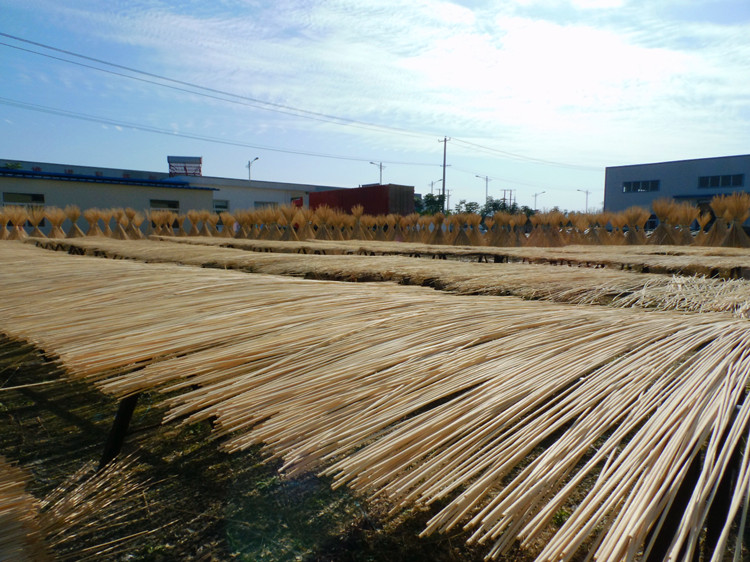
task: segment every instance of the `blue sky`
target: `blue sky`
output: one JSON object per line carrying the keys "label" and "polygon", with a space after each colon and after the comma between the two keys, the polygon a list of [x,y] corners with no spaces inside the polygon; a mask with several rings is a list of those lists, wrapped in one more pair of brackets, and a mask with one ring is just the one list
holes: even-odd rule
{"label": "blue sky", "polygon": [[[442,137],[449,136],[447,182],[452,204],[461,199],[484,201],[486,175],[490,196],[499,197],[512,188],[519,204],[532,205],[537,192],[537,207],[583,210],[588,190],[590,208],[601,206],[605,166],[749,153],[750,119],[750,3],[746,0],[505,0],[501,1],[389,0],[170,1],[0,0],[0,32],[26,41],[0,36],[0,158],[160,171],[167,171],[166,155],[204,156],[204,175],[247,178],[247,161],[260,157],[252,166],[252,179],[347,186],[378,182],[379,169],[369,162],[383,162],[383,181],[414,185],[417,192],[430,193],[430,183],[442,178]],[[27,43],[30,41],[216,91],[209,92]]]}

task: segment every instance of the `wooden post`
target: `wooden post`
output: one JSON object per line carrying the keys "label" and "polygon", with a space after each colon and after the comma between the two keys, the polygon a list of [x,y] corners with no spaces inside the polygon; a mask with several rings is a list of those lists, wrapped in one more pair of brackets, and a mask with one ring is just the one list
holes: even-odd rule
{"label": "wooden post", "polygon": [[118,455],[121,449],[140,394],[136,393],[121,400],[105,445],[101,459],[97,471],[103,468]]}

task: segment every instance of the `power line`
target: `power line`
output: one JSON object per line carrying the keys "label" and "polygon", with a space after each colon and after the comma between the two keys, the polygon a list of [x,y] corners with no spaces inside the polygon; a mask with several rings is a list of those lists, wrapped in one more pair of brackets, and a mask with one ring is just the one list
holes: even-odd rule
{"label": "power line", "polygon": [[0,36],[60,53],[122,70],[194,89],[191,90],[101,68],[2,42],[0,45],[23,51],[40,56],[110,74],[213,99],[250,106],[260,109],[341,125],[412,136],[427,136],[427,134],[408,130],[396,127],[385,126],[303,109],[287,105],[267,101],[172,78],[162,75],[138,69],[26,39],[6,33],[0,32]]}
{"label": "power line", "polygon": [[[0,41],[0,45],[59,61],[126,78],[208,98],[318,121],[382,132],[421,137],[432,135],[396,127],[391,127],[303,109],[283,104],[271,102],[172,78],[162,75],[119,64],[5,33],[0,31],[0,36],[24,43],[70,56],[170,83],[166,84],[152,80],[109,70],[6,43]],[[498,149],[459,139],[453,138],[452,140],[486,153],[502,155],[509,158],[553,166],[586,171],[602,171],[597,167],[570,164],[532,157]]]}
{"label": "power line", "polygon": [[[371,159],[304,151],[300,151],[247,143],[213,137],[177,132],[146,125],[116,120],[98,116],[70,111],[62,109],[28,103],[13,99],[0,97],[0,104],[17,107],[23,109],[86,121],[133,129],[141,131],[180,137],[189,139],[240,147],[307,156],[344,160],[363,162],[369,162]],[[386,163],[400,165],[437,167],[437,164],[416,162],[390,161],[382,160]]]}
{"label": "power line", "polygon": [[537,163],[560,167],[590,171],[601,171],[601,168],[597,167],[562,163],[554,161],[531,157],[494,148],[455,138],[453,140],[457,142],[486,152],[498,154],[520,160],[524,160]]}

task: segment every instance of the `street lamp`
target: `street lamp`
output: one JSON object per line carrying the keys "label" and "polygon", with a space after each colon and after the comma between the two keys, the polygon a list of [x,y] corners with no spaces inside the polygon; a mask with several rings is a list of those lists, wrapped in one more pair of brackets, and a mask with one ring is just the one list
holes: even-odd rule
{"label": "street lamp", "polygon": [[436,183],[438,183],[443,181],[442,179],[438,179],[430,182],[431,194],[431,195],[435,194],[433,192],[435,182]]}
{"label": "street lamp", "polygon": [[536,212],[537,208],[537,198],[538,196],[543,194],[547,192],[545,191],[541,191],[543,192],[535,193],[534,196],[534,209]]}
{"label": "street lamp", "polygon": [[488,199],[488,183],[491,179],[487,176],[476,175],[475,177],[484,179],[485,181],[485,203],[487,203]]}
{"label": "street lamp", "polygon": [[382,162],[377,163],[375,162],[370,162],[370,164],[374,165],[379,167],[380,174],[379,179],[379,185],[382,185],[382,172],[384,167]]}
{"label": "street lamp", "polygon": [[587,190],[577,189],[578,193],[579,192],[585,193],[585,212],[588,213],[588,197],[591,192]]}
{"label": "street lamp", "polygon": [[256,157],[252,160],[247,162],[249,163],[247,164],[248,170],[248,178],[250,182],[251,180],[251,167],[253,163],[259,159],[259,157]]}

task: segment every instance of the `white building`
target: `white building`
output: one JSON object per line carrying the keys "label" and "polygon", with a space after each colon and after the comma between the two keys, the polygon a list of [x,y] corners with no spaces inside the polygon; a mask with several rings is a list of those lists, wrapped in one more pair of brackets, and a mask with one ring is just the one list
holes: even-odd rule
{"label": "white building", "polygon": [[750,155],[731,156],[611,167],[606,167],[604,206],[605,211],[618,212],[635,205],[650,208],[653,200],[666,197],[670,197],[682,201],[688,201],[706,210],[711,199],[718,194],[727,194],[738,191],[748,191],[750,174]]}
{"label": "white building", "polygon": [[105,168],[0,159],[0,205],[38,205],[64,207],[68,205],[76,205],[82,209],[93,208],[129,207],[141,211],[156,209],[169,209],[178,212],[207,209],[218,212],[290,204],[307,205],[309,192],[334,189],[338,187],[201,176],[202,159],[198,157],[168,157],[169,173]]}

